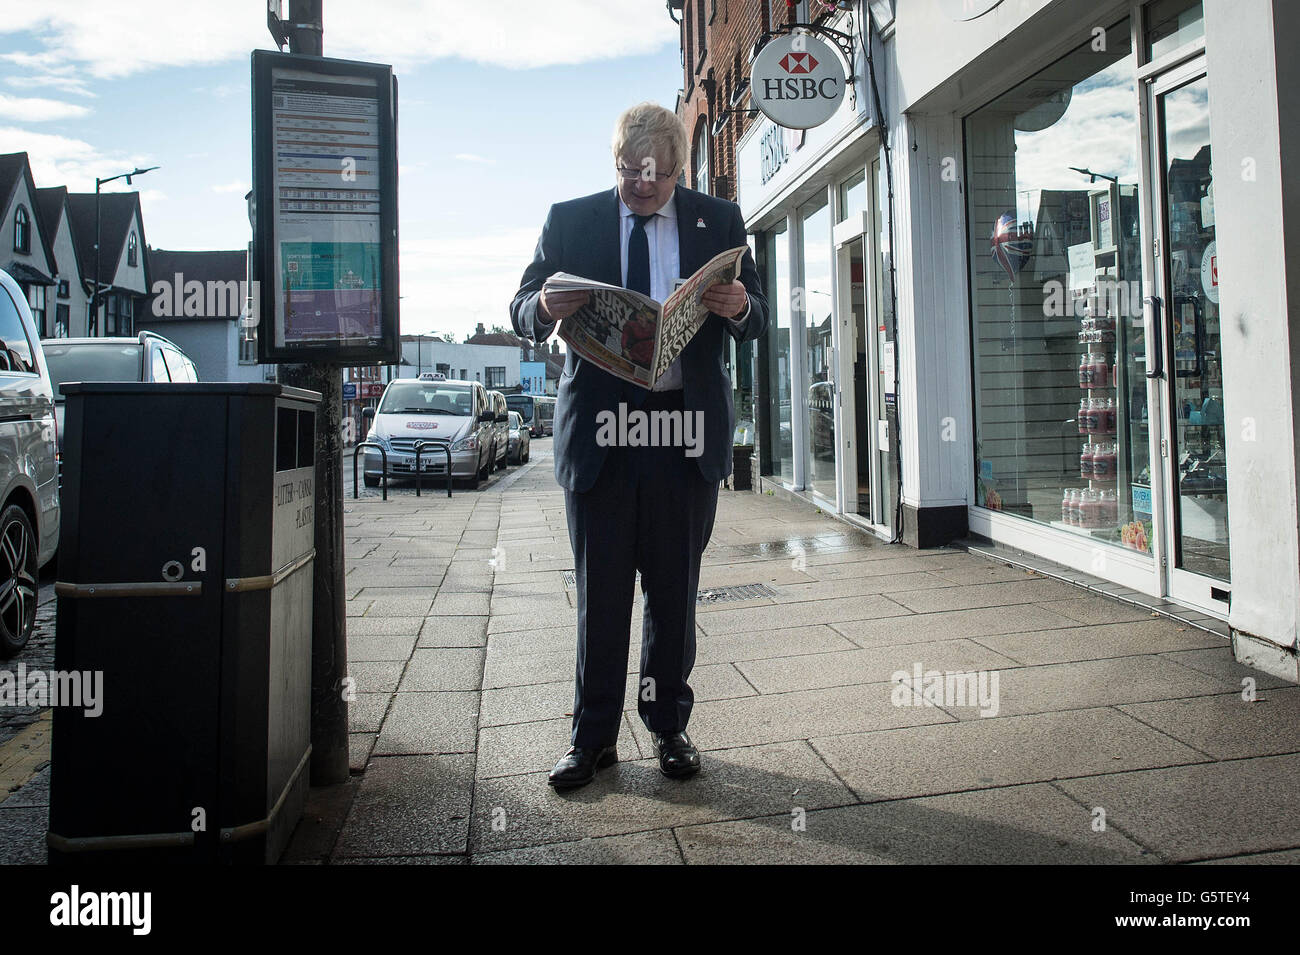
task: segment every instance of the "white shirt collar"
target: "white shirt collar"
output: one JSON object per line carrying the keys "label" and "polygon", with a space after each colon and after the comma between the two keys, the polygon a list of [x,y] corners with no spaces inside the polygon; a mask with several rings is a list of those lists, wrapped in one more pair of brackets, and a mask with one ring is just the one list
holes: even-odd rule
{"label": "white shirt collar", "polygon": [[[677,219],[677,214],[675,204],[675,187],[673,192],[665,203],[654,215],[663,216],[670,219]],[[634,214],[631,211],[619,195],[619,208],[621,217],[628,217]]]}

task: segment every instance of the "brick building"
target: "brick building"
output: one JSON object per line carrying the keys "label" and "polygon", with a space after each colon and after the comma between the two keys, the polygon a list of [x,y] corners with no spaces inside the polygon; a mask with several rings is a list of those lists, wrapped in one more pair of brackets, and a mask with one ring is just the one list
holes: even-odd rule
{"label": "brick building", "polygon": [[785,0],[669,0],[669,13],[680,23],[683,81],[677,110],[687,128],[692,153],[685,176],[689,187],[724,198],[736,200],[736,145],[752,123],[748,93],[750,65],[762,35],[791,22],[815,22],[825,17],[825,4],[807,0],[792,3]]}

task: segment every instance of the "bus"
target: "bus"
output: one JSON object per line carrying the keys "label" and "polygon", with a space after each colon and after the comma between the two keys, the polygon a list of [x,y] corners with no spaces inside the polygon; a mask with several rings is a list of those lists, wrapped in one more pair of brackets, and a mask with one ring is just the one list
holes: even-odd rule
{"label": "bus", "polygon": [[532,437],[541,437],[553,434],[553,421],[556,398],[551,396],[538,396],[523,394],[515,394],[506,397],[508,409],[519,412]]}

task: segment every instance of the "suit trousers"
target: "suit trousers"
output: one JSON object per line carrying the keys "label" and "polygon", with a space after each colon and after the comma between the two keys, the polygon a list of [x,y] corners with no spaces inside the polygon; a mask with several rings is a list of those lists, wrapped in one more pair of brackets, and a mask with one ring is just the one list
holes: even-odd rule
{"label": "suit trousers", "polygon": [[[692,710],[693,694],[688,682],[695,658],[695,611],[701,556],[712,533],[719,483],[705,479],[684,446],[610,446],[595,484],[586,492],[565,491],[567,520],[575,562],[578,638],[571,745],[590,749],[614,744],[618,737],[625,696],[633,597],[637,570],[641,575],[643,618],[638,709],[641,720],[651,732],[684,731]],[[682,411],[682,391],[649,392],[637,411]]]}

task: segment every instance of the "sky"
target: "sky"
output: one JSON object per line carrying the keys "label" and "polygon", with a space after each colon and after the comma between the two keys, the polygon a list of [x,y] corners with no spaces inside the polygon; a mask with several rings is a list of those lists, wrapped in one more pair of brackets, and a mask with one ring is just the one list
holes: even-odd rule
{"label": "sky", "polygon": [[[509,327],[508,304],[529,261],[550,203],[612,187],[611,132],[620,110],[647,99],[673,109],[682,78],[677,26],[659,0],[500,0],[491,4],[446,0],[324,0],[324,51],[328,56],[392,64],[399,83],[398,151],[401,320],[403,334],[442,333],[460,340],[479,323]],[[266,25],[266,0],[172,0],[162,5],[123,0],[9,0],[0,23],[0,153],[27,151],[37,188],[64,184],[73,192],[94,192],[94,180],[149,165],[161,167],[133,181],[141,196],[146,241],[155,249],[243,249],[251,237],[244,196],[251,186],[250,50],[276,48]],[[120,180],[105,190],[129,188]]]}

